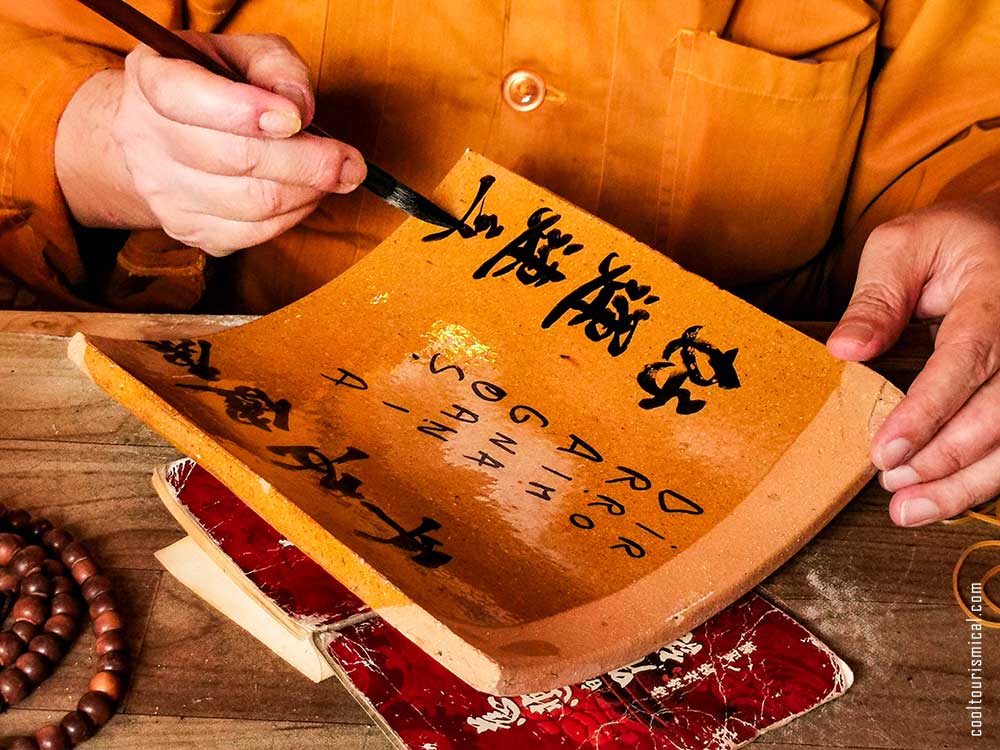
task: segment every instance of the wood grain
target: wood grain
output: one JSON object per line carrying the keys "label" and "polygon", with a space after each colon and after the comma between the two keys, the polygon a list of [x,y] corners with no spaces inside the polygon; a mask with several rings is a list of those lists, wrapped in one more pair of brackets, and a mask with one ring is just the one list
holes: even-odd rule
{"label": "wood grain", "polygon": [[[176,525],[155,497],[148,480],[153,467],[178,455],[122,409],[104,397],[65,360],[65,336],[80,328],[104,335],[177,337],[233,324],[233,319],[180,316],[74,315],[0,312],[0,331],[43,331],[48,336],[0,334],[0,501],[46,515],[88,541],[123,593],[132,644],[138,656],[136,677],[122,714],[88,748],[286,750],[317,746],[334,750],[390,750],[391,746],[339,684],[311,684],[160,570],[151,553],[181,537]],[[759,588],[762,593],[804,622],[855,669],[856,683],[846,696],[763,737],[759,744],[772,750],[836,749],[926,750],[997,747],[997,727],[979,741],[969,737],[965,705],[968,695],[968,624],[951,601],[950,578],[953,562],[968,543],[990,537],[990,530],[976,524],[907,530],[894,527],[886,514],[887,494],[872,483],[814,540]],[[92,635],[83,636],[54,677],[36,695],[4,716],[3,735],[33,729],[67,710],[82,691],[91,667]],[[911,326],[898,348],[877,363],[879,369],[905,386],[933,347],[930,329]],[[997,676],[997,633],[986,634],[986,715],[998,721]],[[817,339],[829,332],[830,324],[798,324]]]}

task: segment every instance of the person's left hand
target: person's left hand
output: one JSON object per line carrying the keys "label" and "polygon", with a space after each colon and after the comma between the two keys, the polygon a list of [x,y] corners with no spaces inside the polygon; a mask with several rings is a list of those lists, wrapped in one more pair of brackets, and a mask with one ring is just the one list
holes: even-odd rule
{"label": "person's left hand", "polygon": [[884,423],[872,442],[872,461],[881,472],[880,484],[891,493],[890,516],[898,525],[915,526],[949,518],[1000,493],[1000,243],[1000,194],[1000,190],[969,202],[936,204],[881,225],[870,235],[862,254],[855,288],[850,304],[826,345],[833,355],[843,360],[864,361],[882,353],[894,343],[912,316],[923,319],[943,318],[935,342],[935,350],[901,402]]}

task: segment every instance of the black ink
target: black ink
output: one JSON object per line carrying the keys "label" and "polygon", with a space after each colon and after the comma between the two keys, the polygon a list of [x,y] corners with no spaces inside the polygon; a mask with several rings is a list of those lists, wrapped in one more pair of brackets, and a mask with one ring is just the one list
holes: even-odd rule
{"label": "black ink", "polygon": [[337,466],[348,462],[363,460],[369,457],[364,451],[349,446],[341,456],[331,459],[316,446],[308,445],[296,446],[267,446],[268,451],[282,457],[291,457],[297,464],[291,464],[271,459],[273,464],[296,471],[311,471],[321,474],[320,485],[326,488],[339,491],[351,497],[358,498],[364,497],[359,491],[362,482],[350,473],[337,474]]}
{"label": "black ink", "polygon": [[435,375],[453,370],[457,373],[458,381],[460,382],[464,380],[465,374],[461,367],[454,365],[447,365],[438,369],[437,362],[441,354],[436,352],[431,358],[429,365],[430,372]]}
{"label": "black ink", "polygon": [[542,428],[549,426],[549,420],[540,412],[532,407],[525,405],[516,405],[510,409],[509,418],[514,422],[518,424],[522,424],[528,421],[533,416],[537,418],[541,423]]}
{"label": "black ink", "polygon": [[[695,502],[676,492],[670,489],[665,489],[660,491],[659,496],[659,504],[663,512],[670,513],[679,513],[695,515],[699,515],[704,512],[702,507]],[[668,496],[680,501],[684,507],[671,507]]]}
{"label": "black ink", "polygon": [[183,339],[179,341],[161,340],[143,340],[142,343],[162,354],[165,361],[171,364],[186,367],[190,374],[207,381],[217,381],[221,370],[210,365],[211,343],[204,340]]}
{"label": "black ink", "polygon": [[445,416],[464,423],[474,424],[479,421],[479,415],[458,404],[452,404],[452,406],[455,411],[453,414],[443,410],[440,413]]}
{"label": "black ink", "polygon": [[292,407],[291,403],[284,398],[274,402],[265,391],[260,388],[242,385],[229,389],[193,384],[177,384],[182,388],[210,392],[223,396],[227,415],[231,420],[270,432],[272,424],[277,429],[288,431],[289,414]]}
{"label": "black ink", "polygon": [[650,313],[645,309],[630,310],[631,303],[642,301],[647,307],[660,299],[649,294],[651,287],[632,280],[618,280],[632,268],[627,264],[612,268],[611,263],[617,256],[613,251],[600,263],[598,277],[582,285],[561,300],[544,319],[541,327],[546,330],[568,313],[577,312],[568,322],[569,327],[585,324],[584,333],[590,340],[595,342],[610,338],[607,349],[612,356],[618,356],[626,351],[640,322],[649,319]]}
{"label": "black ink", "polygon": [[573,513],[569,518],[571,524],[583,530],[592,530],[595,526],[595,522],[589,517],[585,515],[577,513]]}
{"label": "black ink", "polygon": [[631,489],[637,491],[647,491],[652,485],[651,480],[640,472],[636,470],[623,466],[618,466],[617,469],[625,473],[625,476],[610,479],[606,480],[606,483],[628,482]]}
{"label": "black ink", "polygon": [[410,410],[401,406],[386,401],[382,401],[383,405],[403,413],[410,413]]}
{"label": "black ink", "polygon": [[636,559],[640,559],[644,557],[646,553],[644,548],[639,544],[631,539],[619,536],[618,539],[623,543],[619,544],[611,545],[610,549],[623,549],[629,557]]}
{"label": "black ink", "polygon": [[[553,251],[560,250],[565,257],[582,250],[583,244],[572,242],[573,236],[554,227],[562,217],[547,207],[542,207],[531,214],[527,222],[527,229],[479,267],[473,274],[473,279],[482,279],[487,276],[500,277],[514,271],[518,281],[526,286],[541,287],[548,283],[559,283],[567,277],[559,268],[559,261],[549,259]],[[509,258],[505,265],[497,266]]]}
{"label": "black ink", "polygon": [[[650,396],[639,401],[639,407],[648,410],[663,406],[672,399],[676,399],[676,413],[686,415],[697,413],[706,406],[706,401],[692,398],[691,392],[684,387],[687,382],[702,387],[717,385],[723,389],[734,389],[742,386],[733,364],[739,349],[724,351],[697,337],[702,325],[690,326],[679,338],[668,343],[663,352],[662,361],[647,364],[637,377],[638,384]],[[657,374],[662,370],[675,367],[675,363],[668,360],[679,350],[684,370],[668,376],[661,386],[657,381]],[[713,372],[708,378],[701,372],[696,353],[704,354]]]}
{"label": "black ink", "polygon": [[525,490],[526,494],[534,496],[546,501],[550,501],[552,499],[552,495],[556,490],[556,488],[545,485],[541,483],[532,481],[528,483],[530,486],[538,488],[539,491]]}
{"label": "black ink", "polygon": [[603,458],[599,452],[580,437],[571,433],[569,436],[571,440],[570,446],[566,447],[557,447],[556,450],[572,454],[589,461],[599,463],[603,461]]}
{"label": "black ink", "polygon": [[463,455],[463,457],[478,464],[480,466],[485,466],[496,469],[504,468],[504,464],[487,453],[487,452],[480,450],[478,456],[468,455]]}
{"label": "black ink", "polygon": [[624,514],[626,510],[624,505],[608,495],[598,494],[597,496],[600,500],[588,503],[588,507],[604,507],[610,515],[616,516],[620,516]]}
{"label": "black ink", "polygon": [[420,524],[412,530],[407,530],[375,504],[365,501],[361,504],[397,533],[391,537],[379,537],[360,531],[355,531],[356,535],[377,543],[388,544],[408,552],[417,553],[410,559],[425,568],[437,568],[451,561],[453,557],[435,548],[442,546],[442,542],[428,535],[431,532],[442,529],[440,523],[424,516]]}
{"label": "black ink", "polygon": [[497,431],[495,433],[496,437],[489,439],[489,442],[498,448],[512,455],[516,455],[516,451],[509,446],[517,446],[517,441],[511,437],[501,432]]}
{"label": "black ink", "polygon": [[657,538],[664,541],[666,540],[665,537],[650,528],[642,523],[636,522],[636,526]]}
{"label": "black ink", "polygon": [[[472,203],[461,219],[460,226],[427,235],[421,239],[425,242],[434,242],[443,240],[449,237],[457,230],[463,239],[469,239],[483,232],[486,239],[491,239],[503,233],[504,227],[498,223],[498,217],[494,214],[485,214],[483,210],[487,193],[496,181],[495,176],[487,175],[481,178],[478,191]],[[471,227],[467,223],[470,216],[478,207],[478,212]]]}
{"label": "black ink", "polygon": [[416,426],[417,430],[425,434],[440,440],[447,442],[448,438],[444,436],[444,432],[457,433],[457,430],[434,420],[426,419],[422,420],[430,424]]}
{"label": "black ink", "polygon": [[507,392],[503,388],[487,381],[475,381],[469,386],[475,395],[481,399],[488,402],[498,402],[507,396]]}
{"label": "black ink", "polygon": [[368,385],[364,379],[342,368],[337,369],[341,373],[338,379],[322,373],[321,377],[331,381],[338,386],[346,386],[353,389],[362,390],[368,390]]}
{"label": "black ink", "polygon": [[572,477],[552,468],[542,464],[541,468],[547,471],[568,481],[572,481]]}

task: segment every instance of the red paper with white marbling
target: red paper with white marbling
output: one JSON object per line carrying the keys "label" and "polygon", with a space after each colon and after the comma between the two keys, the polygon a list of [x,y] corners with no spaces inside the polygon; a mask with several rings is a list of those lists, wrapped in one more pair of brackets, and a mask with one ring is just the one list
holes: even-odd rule
{"label": "red paper with white marbling", "polygon": [[179,503],[198,520],[205,533],[246,572],[246,576],[297,622],[337,633],[328,653],[344,679],[407,749],[418,750],[512,750],[523,747],[550,750],[730,750],[842,693],[851,685],[851,673],[838,657],[793,619],[756,594],[747,595],[687,635],[639,661],[582,683],[547,692],[510,698],[483,694],[466,685],[363,605],[360,601],[284,539],[204,470],[187,460],[172,464],[166,475]]}

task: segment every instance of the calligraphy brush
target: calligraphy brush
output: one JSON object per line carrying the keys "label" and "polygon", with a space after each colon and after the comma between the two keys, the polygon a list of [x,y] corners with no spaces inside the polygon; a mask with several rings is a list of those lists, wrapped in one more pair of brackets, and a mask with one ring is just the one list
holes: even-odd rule
{"label": "calligraphy brush", "polygon": [[[200,65],[215,74],[237,83],[249,83],[243,77],[122,0],[78,0],[83,4],[164,57],[186,60]],[[431,224],[457,230],[462,223],[429,199],[404,184],[376,165],[366,160],[367,174],[362,186],[392,205],[410,215]],[[304,130],[320,137],[333,138],[324,129],[313,123]]]}

